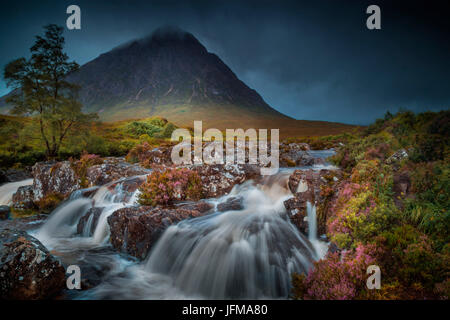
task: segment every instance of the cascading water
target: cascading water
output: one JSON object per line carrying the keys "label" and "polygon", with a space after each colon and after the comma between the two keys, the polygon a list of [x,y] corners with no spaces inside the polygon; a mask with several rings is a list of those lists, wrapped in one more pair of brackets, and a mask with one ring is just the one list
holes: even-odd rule
{"label": "cascading water", "polygon": [[307,207],[307,211],[308,231],[308,239],[311,244],[314,248],[316,253],[319,257],[323,257],[326,253],[328,249],[328,244],[323,242],[318,239],[317,232],[317,224],[316,205],[311,204],[309,201],[306,203]]}
{"label": "cascading water", "polygon": [[283,202],[292,196],[287,187],[288,174],[282,173],[277,176],[268,178],[261,184],[255,185],[250,181],[235,187],[229,195],[210,201],[215,204],[225,201],[231,197],[243,197],[243,210],[218,212],[201,217],[184,221],[167,229],[157,243],[144,263],[128,268],[126,274],[110,278],[93,290],[94,298],[140,299],[189,298],[217,299],[236,298],[250,299],[255,298],[286,298],[289,294],[292,272],[307,272],[313,261],[319,258],[315,249],[309,242],[290,222],[285,212]]}
{"label": "cascading water", "polygon": [[[239,298],[249,299],[270,298],[288,298],[292,272],[306,272],[314,262],[326,253],[327,245],[317,239],[316,214],[315,204],[307,203],[309,234],[304,237],[290,221],[286,213],[283,202],[292,196],[287,186],[288,179],[293,169],[283,169],[277,175],[267,177],[257,185],[251,181],[235,186],[229,194],[220,198],[206,200],[215,206],[232,197],[242,198],[242,209],[223,212],[216,212],[197,218],[185,220],[166,229],[152,249],[146,260],[141,262],[114,251],[108,242],[109,236],[108,216],[118,209],[135,204],[138,192],[124,192],[124,185],[134,177],[111,183],[99,188],[74,192],[68,201],[55,210],[45,224],[33,234],[67,264],[79,264],[84,276],[89,278],[92,273],[98,278],[94,288],[78,293],[73,298],[92,299],[216,299]],[[77,223],[93,206],[103,208],[93,232],[91,227],[94,222],[93,214],[87,219],[81,234],[77,234]],[[91,194],[87,199],[83,194]]]}
{"label": "cascading water", "polygon": [[285,192],[272,194],[264,191],[248,183],[235,189],[235,193],[244,197],[243,210],[225,212],[186,221],[171,227],[166,231],[146,262],[145,268],[151,272],[163,274],[172,278],[174,285],[186,294],[197,294],[209,298],[241,298],[288,297],[290,285],[290,274],[293,270],[307,272],[315,255],[315,251],[289,221],[284,212],[283,202],[290,196]]}
{"label": "cascading water", "polygon": [[33,179],[27,179],[22,181],[7,183],[1,186],[0,187],[0,205],[10,205],[11,203],[13,194],[17,191],[18,188],[23,186],[32,185],[33,183]]}
{"label": "cascading water", "polygon": [[[123,183],[140,177],[134,177],[112,182],[97,189],[91,198],[82,197],[82,192],[90,189],[74,192],[66,203],[64,203],[54,210],[43,226],[36,232],[33,235],[41,241],[45,246],[55,249],[66,249],[67,243],[72,242],[74,246],[81,245],[94,247],[107,244],[109,237],[109,227],[107,221],[108,216],[118,209],[135,204],[137,191],[130,193],[123,190]],[[80,237],[75,237],[77,232],[77,226],[81,218],[94,206],[103,209],[92,236],[88,235],[92,225],[92,215],[90,216]]]}
{"label": "cascading water", "polygon": [[308,240],[313,241],[317,240],[317,223],[316,210],[316,206],[311,204],[308,200],[307,205],[307,209],[308,229],[309,229],[308,234]]}

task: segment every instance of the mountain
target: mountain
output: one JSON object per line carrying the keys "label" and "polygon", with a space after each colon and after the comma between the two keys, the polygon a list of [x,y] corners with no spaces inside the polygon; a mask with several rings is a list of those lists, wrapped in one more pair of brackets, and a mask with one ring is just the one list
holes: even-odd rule
{"label": "mountain", "polygon": [[[283,127],[285,131],[291,126],[295,132],[300,123],[293,119],[282,114],[269,106],[256,91],[250,88],[236,76],[230,68],[216,55],[210,52],[191,34],[175,27],[164,27],[157,30],[145,38],[129,42],[114,49],[81,66],[78,70],[69,76],[68,80],[81,85],[80,98],[86,112],[98,112],[100,119],[107,121],[142,118],[158,115],[164,117],[178,125],[193,127],[193,120],[203,120],[204,128],[215,127],[220,129],[231,128],[276,128]],[[312,129],[310,135],[318,131]]]}

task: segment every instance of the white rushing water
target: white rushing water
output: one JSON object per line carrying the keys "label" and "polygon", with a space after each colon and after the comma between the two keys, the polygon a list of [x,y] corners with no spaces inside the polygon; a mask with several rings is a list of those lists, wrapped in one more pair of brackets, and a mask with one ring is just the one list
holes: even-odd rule
{"label": "white rushing water", "polygon": [[311,244],[314,248],[317,256],[322,257],[327,253],[328,249],[328,244],[318,239],[317,229],[317,225],[316,204],[312,205],[308,200],[307,205],[307,210],[308,232],[308,239]]}
{"label": "white rushing water", "polygon": [[309,229],[308,234],[308,240],[313,241],[317,240],[317,223],[316,210],[316,206],[311,204],[311,202],[307,201],[307,209],[308,229]]}
{"label": "white rushing water", "polygon": [[[138,178],[136,177],[125,179],[106,184],[94,192],[91,198],[82,197],[81,191],[74,192],[68,201],[64,203],[54,210],[43,226],[33,234],[37,238],[48,248],[65,251],[75,249],[79,246],[86,247],[96,247],[108,244],[109,236],[109,226],[106,219],[114,212],[119,209],[136,204],[136,195],[138,191],[131,193],[123,190],[123,182]],[[86,224],[81,236],[77,236],[77,225],[81,218],[94,206],[99,208],[103,208],[92,236],[89,231],[90,231],[93,219],[93,213],[90,217]]]}
{"label": "white rushing water", "polygon": [[283,202],[292,196],[287,187],[288,173],[283,173],[267,179],[257,186],[250,181],[234,187],[230,194],[220,198],[211,200],[212,204],[222,203],[231,197],[243,197],[243,210],[217,212],[197,218],[185,220],[168,228],[160,238],[144,262],[127,268],[125,272],[110,277],[90,292],[91,296],[98,299],[108,298],[121,299],[218,299],[239,298],[246,299],[277,298],[288,298],[292,272],[307,272],[313,261],[319,259],[321,254],[291,223],[285,211]]}
{"label": "white rushing water", "polygon": [[[100,279],[93,289],[81,292],[74,298],[89,299],[236,299],[288,298],[290,291],[292,272],[307,272],[314,261],[320,259],[327,252],[327,244],[318,240],[315,204],[307,203],[307,216],[309,227],[309,234],[305,236],[291,223],[284,207],[284,201],[293,196],[286,185],[293,169],[283,169],[277,175],[267,177],[257,185],[252,180],[236,186],[229,194],[219,198],[206,200],[215,206],[232,197],[242,198],[242,209],[211,213],[201,217],[185,220],[166,229],[153,246],[147,258],[140,262],[114,251],[109,244],[109,229],[107,218],[115,211],[123,207],[135,205],[138,193],[125,191],[124,184],[132,178],[114,182],[93,190],[88,198],[82,196],[82,191],[74,192],[70,198],[53,212],[44,225],[33,234],[67,264],[80,264],[84,274],[93,268],[96,275],[101,273]],[[94,219],[92,214],[87,220],[81,234],[77,234],[77,223],[93,206],[103,208],[93,234],[91,228]]]}
{"label": "white rushing water", "polygon": [[34,184],[33,183],[33,179],[28,179],[20,181],[8,183],[4,184],[5,185],[0,186],[0,205],[10,205],[11,203],[13,194],[17,191],[19,187],[25,186]]}

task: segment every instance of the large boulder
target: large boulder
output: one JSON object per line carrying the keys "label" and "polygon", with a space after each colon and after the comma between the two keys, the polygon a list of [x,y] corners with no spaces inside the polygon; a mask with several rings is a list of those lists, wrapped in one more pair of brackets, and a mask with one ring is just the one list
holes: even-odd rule
{"label": "large boulder", "polygon": [[[91,166],[87,168],[85,177],[79,177],[69,161],[56,162],[52,161],[36,163],[32,168],[33,180],[33,186],[19,188],[18,192],[13,197],[13,206],[22,209],[30,208],[40,201],[49,196],[55,195],[62,199],[66,198],[72,193],[81,188],[81,178],[84,178],[90,188],[83,190],[87,193],[96,191],[93,187],[102,185],[124,178],[148,174],[150,171],[135,164],[128,163],[122,158],[105,158],[103,163]],[[129,190],[136,189],[143,181],[143,179],[130,180],[125,185]]]}
{"label": "large boulder", "polygon": [[161,147],[154,148],[147,151],[145,153],[143,156],[144,161],[141,162],[145,162],[148,164],[165,165],[169,165],[169,166],[173,164],[171,157],[172,146],[159,146]]}
{"label": "large boulder", "polygon": [[65,287],[65,270],[59,261],[55,259],[41,243],[36,239],[23,231],[8,229],[0,230],[0,299],[44,299],[56,296]]}
{"label": "large boulder", "polygon": [[241,210],[243,209],[243,203],[242,205],[243,199],[242,197],[231,197],[226,200],[227,201],[222,202],[217,205],[217,211],[221,212]]}
{"label": "large boulder", "polygon": [[197,172],[201,178],[204,197],[206,198],[217,197],[229,193],[235,185],[240,184],[249,179],[255,179],[260,178],[260,169],[257,165],[243,164],[224,165],[220,164],[210,165],[202,164],[204,165],[191,166],[191,169]]}
{"label": "large boulder", "polygon": [[167,144],[163,144],[157,147],[152,147],[149,143],[145,142],[142,144],[138,145],[129,152],[127,156],[127,160],[131,162],[138,162],[147,167],[154,165],[163,166],[169,166],[173,165],[171,157],[171,153],[173,147],[171,143]]}
{"label": "large boulder", "polygon": [[31,209],[35,207],[34,201],[34,197],[33,186],[29,185],[30,186],[25,186],[19,187],[12,197],[12,206],[17,209]]}
{"label": "large boulder", "polygon": [[94,165],[88,168],[87,169],[86,176],[89,186],[102,185],[124,178],[134,176],[144,175],[150,173],[150,170],[146,169],[142,167],[137,164],[131,164],[126,162],[124,158],[111,158],[105,158],[102,164]]}
{"label": "large boulder", "polygon": [[335,187],[340,178],[340,171],[323,170],[318,171],[310,170],[296,170],[290,175],[288,183],[289,188],[294,196],[284,202],[285,207],[289,215],[291,221],[302,233],[306,234],[309,232],[308,228],[307,211],[308,201],[312,206],[316,206],[317,218],[317,230],[320,235],[326,233],[327,206],[326,201],[329,194],[327,190]]}
{"label": "large boulder", "polygon": [[165,229],[171,225],[185,219],[204,215],[208,210],[209,206],[203,206],[166,208],[142,206],[140,207],[127,207],[118,210],[108,217],[108,223],[111,231],[110,240],[113,247],[122,252],[124,252],[141,259],[145,258],[153,245]]}
{"label": "large boulder", "polygon": [[79,180],[69,161],[57,162],[50,162],[41,162],[37,163],[32,167],[33,181],[33,194],[35,202],[42,200],[45,196],[57,194],[65,198],[69,196],[74,191],[80,189],[80,185]]}
{"label": "large boulder", "polygon": [[31,173],[28,168],[24,170],[18,169],[10,169],[4,170],[0,169],[0,184],[5,183],[12,182],[16,182],[28,179],[32,177]]}

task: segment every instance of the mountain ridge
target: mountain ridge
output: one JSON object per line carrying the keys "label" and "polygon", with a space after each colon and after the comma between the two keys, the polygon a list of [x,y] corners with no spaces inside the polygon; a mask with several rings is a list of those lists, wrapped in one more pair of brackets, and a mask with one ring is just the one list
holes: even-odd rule
{"label": "mountain ridge", "polygon": [[216,54],[209,52],[192,34],[177,27],[167,26],[157,29],[147,37],[132,40],[116,47],[81,66],[78,70],[68,76],[68,80],[81,86],[79,99],[83,105],[83,110],[87,112],[97,112],[102,121],[113,121],[161,116],[180,126],[192,126],[194,120],[202,120],[205,127],[214,127],[220,129],[239,127],[246,128],[278,128],[295,132],[296,120],[281,113],[267,104],[257,91],[247,86]]}

